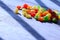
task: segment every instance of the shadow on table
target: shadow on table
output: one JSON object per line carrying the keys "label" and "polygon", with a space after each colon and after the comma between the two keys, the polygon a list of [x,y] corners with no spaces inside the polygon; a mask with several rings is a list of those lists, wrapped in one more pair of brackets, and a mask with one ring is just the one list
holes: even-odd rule
{"label": "shadow on table", "polygon": [[2,40],[4,39],[0,37],[0,40]]}
{"label": "shadow on table", "polygon": [[59,6],[60,6],[60,1],[59,3],[60,0],[51,0],[52,2]]}
{"label": "shadow on table", "polygon": [[40,22],[43,23],[51,23],[52,24],[53,23],[59,25],[60,25],[60,20],[56,22],[50,22],[52,21],[46,22]]}

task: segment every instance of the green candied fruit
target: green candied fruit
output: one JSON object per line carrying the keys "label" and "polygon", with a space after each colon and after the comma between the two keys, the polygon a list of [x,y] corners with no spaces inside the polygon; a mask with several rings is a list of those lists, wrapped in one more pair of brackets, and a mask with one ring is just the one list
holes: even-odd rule
{"label": "green candied fruit", "polygon": [[60,15],[60,12],[58,12],[58,15]]}
{"label": "green candied fruit", "polygon": [[58,19],[54,18],[51,20],[55,23],[58,21],[56,20]]}
{"label": "green candied fruit", "polygon": [[42,8],[43,13],[45,11],[47,10],[44,8]]}
{"label": "green candied fruit", "polygon": [[41,6],[39,4],[37,7],[39,11],[41,7]]}
{"label": "green candied fruit", "polygon": [[49,17],[48,16],[44,16],[44,20],[45,22],[49,21]]}
{"label": "green candied fruit", "polygon": [[33,17],[37,20],[38,20],[38,16]]}

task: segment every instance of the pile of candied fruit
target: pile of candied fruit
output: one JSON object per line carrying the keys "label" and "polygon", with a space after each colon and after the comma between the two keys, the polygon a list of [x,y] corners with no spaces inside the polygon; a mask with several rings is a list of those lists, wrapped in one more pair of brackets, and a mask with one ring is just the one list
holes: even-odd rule
{"label": "pile of candied fruit", "polygon": [[29,19],[33,18],[41,22],[49,22],[47,21],[56,22],[59,20],[60,20],[60,12],[59,12],[56,10],[47,9],[40,6],[41,5],[35,6],[31,6],[27,4],[22,5],[24,6],[19,6],[19,4],[16,8],[15,13],[18,14],[20,13],[17,11],[22,10],[22,15],[27,18]]}

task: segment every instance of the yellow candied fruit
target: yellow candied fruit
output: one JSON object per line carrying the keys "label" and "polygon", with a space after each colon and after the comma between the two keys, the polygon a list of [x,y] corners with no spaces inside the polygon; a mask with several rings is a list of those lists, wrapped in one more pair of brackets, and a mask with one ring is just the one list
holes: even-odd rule
{"label": "yellow candied fruit", "polygon": [[60,21],[60,14],[58,17]]}
{"label": "yellow candied fruit", "polygon": [[16,15],[17,13],[18,15],[18,11],[19,11],[17,7],[15,10]]}
{"label": "yellow candied fruit", "polygon": [[31,15],[27,14],[26,13],[26,18],[30,19],[31,17]]}

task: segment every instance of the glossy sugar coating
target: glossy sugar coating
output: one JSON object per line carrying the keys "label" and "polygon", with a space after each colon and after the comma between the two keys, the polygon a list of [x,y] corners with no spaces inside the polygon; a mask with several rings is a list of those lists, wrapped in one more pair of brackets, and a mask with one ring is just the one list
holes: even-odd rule
{"label": "glossy sugar coating", "polygon": [[24,16],[29,19],[32,18],[32,17],[41,22],[49,22],[47,21],[58,22],[56,21],[60,20],[60,12],[56,11],[58,10],[54,10],[52,11],[51,9],[47,9],[40,6],[41,5],[35,6],[37,5],[31,6],[27,4],[22,5],[24,6],[17,6],[16,10],[15,11],[16,14],[18,14],[18,9],[19,11],[22,7],[22,12],[23,16]]}

